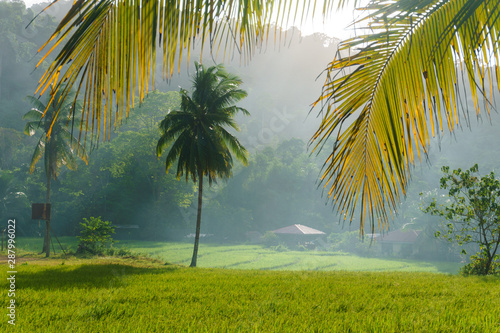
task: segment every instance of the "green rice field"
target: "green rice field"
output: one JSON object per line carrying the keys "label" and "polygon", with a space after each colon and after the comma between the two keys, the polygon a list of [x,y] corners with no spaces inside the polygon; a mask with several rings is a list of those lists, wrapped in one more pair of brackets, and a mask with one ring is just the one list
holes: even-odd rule
{"label": "green rice field", "polygon": [[[19,249],[16,260],[15,297],[6,297],[10,284],[4,277],[0,285],[4,295],[1,299],[1,306],[4,311],[0,325],[0,332],[252,332],[500,332],[500,277],[464,277],[453,274],[436,274],[456,270],[451,266],[445,268],[444,264],[363,258],[347,254],[314,251],[298,252],[275,252],[256,245],[222,246],[200,244],[199,268],[187,268],[193,245],[185,243],[119,242],[136,253],[148,253],[149,257],[119,258],[103,257],[88,259],[59,256],[59,250],[54,258],[46,259],[33,253],[41,244],[38,239],[24,239],[18,238]],[[7,307],[11,299],[15,299],[15,325],[8,324]],[[74,238],[61,238],[63,247],[75,248]],[[7,263],[3,262],[2,272],[8,272]]]}
{"label": "green rice field", "polygon": [[[500,279],[493,277],[464,277],[442,274],[406,272],[274,271],[199,268],[195,269],[152,262],[135,263],[124,259],[92,259],[85,262],[51,259],[52,265],[40,265],[35,262],[27,262],[17,266],[16,315],[16,326],[9,325],[5,316],[0,324],[0,331],[25,332],[482,332],[500,332]],[[2,308],[6,312],[7,299],[2,297]],[[0,288],[8,290],[7,284],[4,278]]]}
{"label": "green rice field", "polygon": [[[456,274],[461,264],[450,262],[429,262],[412,260],[372,258],[367,258],[339,252],[315,251],[291,251],[279,252],[257,245],[226,245],[206,244],[202,243],[199,248],[198,261],[198,267],[211,268],[246,269],[273,270],[291,270],[352,271],[398,271],[443,273]],[[194,245],[190,243],[174,243],[139,241],[121,241],[114,246],[128,249],[133,252],[174,264],[189,265]],[[18,242],[20,247],[29,251],[40,251],[43,241],[39,238],[19,238]],[[63,237],[59,239],[64,248],[75,250],[77,242],[76,238],[68,237]],[[54,241],[55,250],[60,253],[59,245]]]}

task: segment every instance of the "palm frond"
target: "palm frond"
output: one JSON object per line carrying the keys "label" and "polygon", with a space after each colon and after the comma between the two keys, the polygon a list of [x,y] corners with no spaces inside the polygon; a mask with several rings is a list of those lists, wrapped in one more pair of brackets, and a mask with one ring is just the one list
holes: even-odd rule
{"label": "palm frond", "polygon": [[25,114],[23,115],[22,119],[25,120],[33,122],[38,122],[42,121],[43,113],[40,109],[33,108]]}
{"label": "palm frond", "polygon": [[68,127],[64,126],[59,131],[58,135],[60,139],[59,141],[62,142],[69,148],[72,155],[75,155],[82,160],[87,164],[89,160],[85,147],[79,142],[77,138],[74,137]]}
{"label": "palm frond", "polygon": [[[37,93],[43,94],[51,86],[65,98],[72,88],[76,88],[76,95],[83,94],[84,100],[82,119],[93,119],[83,125],[81,130],[97,133],[97,140],[101,129],[108,133],[111,124],[116,126],[135,104],[135,91],[139,93],[139,101],[143,100],[149,89],[153,87],[157,46],[162,49],[163,57],[162,61],[164,78],[170,78],[176,67],[179,72],[184,51],[188,60],[193,43],[199,39],[203,48],[208,48],[215,54],[220,50],[224,57],[228,57],[234,52],[239,52],[244,61],[248,60],[256,48],[260,47],[269,36],[269,28],[274,19],[282,26],[301,22],[313,14],[317,1],[304,1],[302,5],[291,0],[270,1],[254,0],[161,1],[151,0],[76,0],[53,34],[40,50],[46,50],[37,67],[51,54],[61,49],[39,82]],[[323,5],[323,15],[327,16],[333,9],[334,0],[324,0]],[[111,111],[114,104],[118,110]]]}
{"label": "palm frond", "polygon": [[36,146],[30,162],[30,167],[29,172],[32,173],[34,172],[36,165],[40,159],[44,156],[45,148],[45,143],[43,139],[44,135],[43,134]]}
{"label": "palm frond", "polygon": [[35,133],[37,128],[39,128],[40,122],[38,121],[29,121],[31,122],[27,122],[24,129],[24,134],[28,135],[29,136],[33,136]]}
{"label": "palm frond", "polygon": [[314,105],[321,106],[323,117],[320,127],[311,140],[315,150],[319,151],[334,141],[332,152],[324,165],[321,180],[330,197],[345,220],[351,222],[356,212],[360,218],[360,233],[365,231],[365,222],[369,220],[371,229],[377,224],[380,230],[386,228],[388,220],[405,194],[411,166],[426,153],[431,137],[438,134],[446,128],[451,131],[460,124],[458,93],[462,65],[476,105],[481,93],[486,94],[492,82],[492,76],[487,74],[493,58],[498,64],[499,23],[499,7],[497,1],[435,0],[401,0],[395,1],[374,2],[366,8],[371,12],[365,19],[373,33],[351,39],[341,44],[339,56],[328,67],[328,78],[322,95]]}
{"label": "palm frond", "polygon": [[225,143],[229,149],[236,157],[239,160],[245,165],[247,166],[248,164],[248,152],[245,147],[241,144],[237,138],[228,132],[224,129],[224,128],[220,127],[217,129],[218,133],[222,138]]}
{"label": "palm frond", "polygon": [[29,95],[24,98],[32,105],[35,110],[38,110],[42,112],[46,109],[46,105],[38,98]]}

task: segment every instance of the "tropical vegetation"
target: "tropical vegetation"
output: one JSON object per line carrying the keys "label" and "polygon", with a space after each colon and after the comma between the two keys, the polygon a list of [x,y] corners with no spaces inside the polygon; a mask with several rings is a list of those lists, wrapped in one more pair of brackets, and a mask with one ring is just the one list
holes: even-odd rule
{"label": "tropical vegetation", "polygon": [[233,165],[232,154],[247,166],[248,162],[248,152],[234,136],[224,128],[229,127],[238,131],[239,129],[233,117],[239,112],[249,115],[248,111],[235,105],[248,94],[238,87],[243,83],[237,76],[227,73],[221,65],[206,68],[199,63],[195,63],[196,70],[193,76],[193,89],[191,97],[185,89],[180,90],[181,100],[180,110],[170,110],[159,126],[161,133],[156,149],[156,153],[160,158],[164,149],[173,143],[166,157],[165,167],[167,172],[176,160],[178,160],[176,174],[178,179],[185,174],[186,182],[190,177],[194,183],[198,182],[198,204],[194,247],[191,267],[196,267],[201,225],[201,219],[203,188],[203,178],[207,177],[210,185],[219,178],[226,179],[231,176]]}
{"label": "tropical vegetation", "polygon": [[77,253],[89,253],[93,255],[102,255],[106,247],[111,246],[114,242],[112,236],[115,232],[115,228],[110,221],[102,221],[101,217],[91,217],[88,219],[84,218],[82,223],[80,221],[80,236],[76,236],[79,240]]}
{"label": "tropical vegetation", "polygon": [[[478,175],[479,168],[477,163],[468,170],[457,169],[452,171],[446,165],[442,169],[444,175],[440,181],[440,188],[448,191],[445,201],[435,198],[423,209],[426,213],[441,217],[445,222],[445,226],[442,231],[437,231],[436,236],[441,236],[448,241],[455,242],[462,246],[469,244],[476,244],[480,251],[471,257],[471,262],[464,267],[464,273],[483,275],[500,273],[500,267],[498,251],[500,244],[500,180],[496,178],[494,172],[483,176]],[[462,253],[466,254],[466,250],[462,249]]]}
{"label": "tropical vegetation", "polygon": [[[50,205],[51,180],[56,178],[61,167],[64,166],[71,170],[77,169],[77,160],[75,156],[88,163],[88,157],[84,147],[77,138],[73,137],[72,130],[68,125],[68,121],[72,123],[76,120],[75,113],[78,108],[78,103],[74,102],[69,94],[69,99],[62,98],[62,91],[57,92],[52,91],[45,104],[38,99],[32,96],[26,96],[34,107],[23,116],[23,119],[27,121],[24,131],[25,134],[31,136],[35,134],[37,129],[41,129],[42,133],[37,142],[29,167],[29,172],[33,173],[38,162],[43,156],[47,184],[46,191],[46,198],[45,203]],[[45,221],[46,225],[45,240],[43,250],[48,258],[50,254],[50,218]]]}
{"label": "tropical vegetation", "polygon": [[[480,114],[480,97],[491,97],[499,76],[494,76],[492,64],[498,63],[499,9],[495,1],[439,0],[395,0],[391,1],[373,1],[364,7],[366,14],[358,22],[362,34],[341,43],[338,55],[327,67],[328,77],[316,106],[321,109],[323,121],[310,142],[315,149],[333,148],[327,158],[321,179],[340,215],[349,222],[358,215],[362,234],[367,220],[371,230],[387,228],[388,222],[408,189],[408,182],[412,165],[427,153],[430,137],[439,134],[446,127],[451,131],[460,125],[459,116],[465,110],[464,99],[469,96],[474,102],[475,113]],[[139,102],[143,99],[154,80],[156,48],[159,44],[163,54],[163,73],[168,79],[174,71],[175,62],[182,59],[183,52],[188,53],[196,40],[216,54],[221,48],[227,57],[237,52],[246,60],[266,41],[273,20],[280,24],[303,21],[319,5],[324,15],[329,15],[336,6],[343,7],[348,1],[324,1],[321,6],[313,0],[293,5],[291,1],[235,1],[179,2],[144,1],[139,4],[119,0],[110,2],[80,1],[75,3],[46,44],[48,56],[61,44],[61,49],[41,80],[38,92],[43,93],[52,84],[58,89],[68,89],[75,85],[82,89],[86,106],[83,113],[104,120],[104,137],[107,125],[119,121],[135,104],[135,88],[139,90]],[[95,122],[84,130],[99,134],[102,122]],[[483,112],[488,113],[491,105],[485,101]],[[114,99],[117,105],[116,112],[111,110]],[[69,82],[66,88],[60,86],[63,81]]]}

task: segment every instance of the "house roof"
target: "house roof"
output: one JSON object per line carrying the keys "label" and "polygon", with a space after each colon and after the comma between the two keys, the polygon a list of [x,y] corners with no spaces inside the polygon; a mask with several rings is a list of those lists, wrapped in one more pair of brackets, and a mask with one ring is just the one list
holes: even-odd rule
{"label": "house roof", "polygon": [[316,235],[325,234],[324,232],[299,224],[295,224],[290,226],[285,227],[272,231],[273,233],[280,234],[286,234],[307,235]]}
{"label": "house roof", "polygon": [[412,230],[396,230],[388,233],[384,235],[377,237],[377,241],[381,242],[400,243],[411,243],[415,242],[415,241],[421,232],[422,231]]}

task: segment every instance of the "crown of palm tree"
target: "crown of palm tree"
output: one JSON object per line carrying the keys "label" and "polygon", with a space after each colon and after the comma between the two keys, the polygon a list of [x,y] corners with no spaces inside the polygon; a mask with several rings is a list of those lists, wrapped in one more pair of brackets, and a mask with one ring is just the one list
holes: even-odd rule
{"label": "crown of palm tree", "polygon": [[[37,129],[41,129],[42,133],[39,139],[30,163],[30,174],[34,171],[39,160],[44,157],[45,172],[51,177],[55,179],[61,167],[65,164],[70,170],[74,170],[78,167],[75,155],[87,163],[88,163],[88,157],[84,147],[71,133],[71,128],[67,127],[69,119],[74,113],[75,108],[79,108],[79,103],[73,101],[71,94],[67,100],[61,99],[57,95],[47,98],[47,106],[34,96],[27,96],[28,100],[34,107],[24,115],[23,119],[27,121],[25,126],[24,133],[31,136],[34,135]],[[48,133],[52,133],[49,138]]]}
{"label": "crown of palm tree", "polygon": [[207,176],[210,183],[218,178],[226,178],[230,177],[233,164],[232,153],[244,164],[248,163],[247,151],[234,136],[223,127],[228,126],[236,130],[240,130],[232,117],[238,112],[249,114],[245,109],[235,106],[235,103],[246,97],[247,93],[238,87],[242,83],[239,78],[224,71],[223,66],[215,66],[207,68],[195,62],[196,70],[193,80],[193,92],[191,98],[186,90],[181,89],[181,105],[179,110],[169,112],[159,125],[162,135],[157,144],[157,155],[161,156],[164,149],[174,142],[166,157],[166,168],[167,172],[178,158],[177,177],[185,176],[187,181],[190,175],[194,183],[200,174]]}

